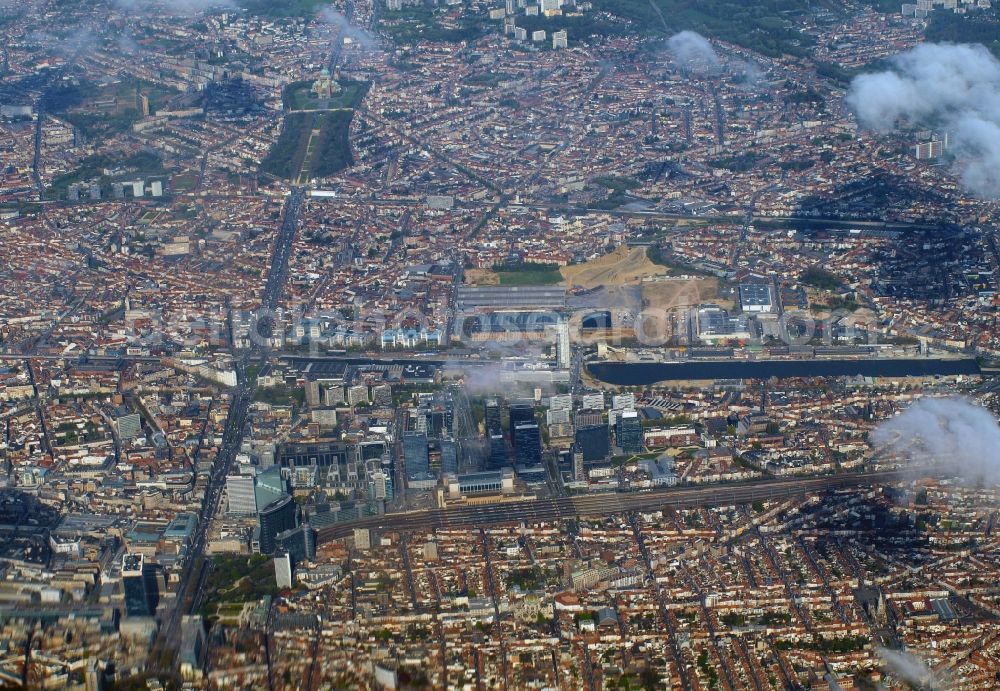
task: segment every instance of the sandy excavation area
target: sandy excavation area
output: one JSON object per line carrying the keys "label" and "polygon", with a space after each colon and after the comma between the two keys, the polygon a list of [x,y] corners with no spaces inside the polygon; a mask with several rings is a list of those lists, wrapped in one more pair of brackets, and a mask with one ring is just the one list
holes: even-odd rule
{"label": "sandy excavation area", "polygon": [[601,286],[613,286],[634,283],[646,277],[669,275],[669,270],[665,267],[655,264],[647,257],[645,248],[632,248],[621,246],[611,253],[582,264],[563,267],[559,270],[570,289],[575,287],[588,290]]}
{"label": "sandy excavation area", "polygon": [[646,282],[642,284],[642,304],[644,308],[648,307],[666,310],[689,308],[705,303],[717,303],[724,307],[731,307],[731,301],[719,300],[718,293],[718,279],[710,277],[673,277],[663,280]]}

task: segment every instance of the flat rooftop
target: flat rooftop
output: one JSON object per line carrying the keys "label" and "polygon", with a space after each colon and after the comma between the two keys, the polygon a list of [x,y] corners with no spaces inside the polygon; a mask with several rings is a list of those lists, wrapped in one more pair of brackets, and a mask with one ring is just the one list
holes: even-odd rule
{"label": "flat rooftop", "polygon": [[566,297],[565,289],[560,287],[544,286],[463,286],[458,289],[457,303],[460,308],[493,307],[515,308],[520,307],[543,307],[560,308],[565,305]]}

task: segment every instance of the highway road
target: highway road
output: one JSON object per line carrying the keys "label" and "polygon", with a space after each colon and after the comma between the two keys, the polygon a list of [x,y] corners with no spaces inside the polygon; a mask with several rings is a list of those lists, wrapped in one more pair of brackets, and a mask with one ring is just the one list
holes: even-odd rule
{"label": "highway road", "polygon": [[532,500],[406,512],[372,517],[325,527],[319,530],[318,543],[349,536],[356,527],[399,532],[450,527],[477,528],[488,525],[524,522],[548,521],[590,515],[606,515],[639,511],[653,511],[666,508],[683,508],[745,504],[760,500],[773,500],[814,492],[855,487],[889,484],[911,475],[913,471],[892,470],[840,474],[814,477],[771,479],[705,486],[678,487],[628,493],[598,493],[580,496],[543,498]]}
{"label": "highway road", "polygon": [[269,311],[277,307],[287,277],[289,260],[298,224],[299,214],[304,196],[304,190],[297,188],[292,190],[286,201],[282,225],[276,241],[262,299],[262,312],[266,315],[254,324],[261,338],[251,339],[253,346],[236,360],[238,384],[232,391],[232,398],[221,448],[213,462],[204,496],[197,529],[181,574],[176,605],[163,618],[150,655],[150,667],[161,673],[171,673],[178,662],[176,652],[180,644],[180,622],[182,615],[191,613],[200,601],[210,565],[204,555],[210,523],[220,507],[226,477],[242,443],[247,423],[249,408],[256,390],[256,382],[245,377],[246,366],[252,361],[266,362],[267,348],[266,342],[273,328],[273,317],[267,316]]}

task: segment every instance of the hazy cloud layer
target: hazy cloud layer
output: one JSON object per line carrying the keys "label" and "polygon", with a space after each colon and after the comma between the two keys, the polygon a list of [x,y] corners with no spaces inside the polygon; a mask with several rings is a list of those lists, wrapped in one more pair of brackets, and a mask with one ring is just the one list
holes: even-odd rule
{"label": "hazy cloud layer", "polygon": [[123,33],[115,39],[116,46],[120,54],[125,55],[133,55],[141,52],[141,48],[139,45],[130,34]]}
{"label": "hazy cloud layer", "polygon": [[958,476],[968,482],[1000,483],[1000,426],[991,411],[964,398],[921,398],[897,416],[881,423],[872,434],[872,441],[877,449],[902,457],[916,466],[930,466]]}
{"label": "hazy cloud layer", "polygon": [[980,44],[924,44],[893,57],[891,70],[860,75],[853,80],[846,100],[862,125],[879,132],[892,131],[901,119],[916,125],[943,130],[950,135],[950,148],[957,162],[959,174],[965,187],[975,195],[990,199],[1000,198],[1000,62]]}
{"label": "hazy cloud layer", "polygon": [[38,31],[31,32],[27,38],[37,44],[52,48],[55,53],[66,56],[85,53],[96,45],[96,36],[87,27],[78,27],[62,35],[54,35],[46,32]]}
{"label": "hazy cloud layer", "polygon": [[480,395],[508,393],[511,388],[511,383],[503,378],[503,368],[498,364],[492,364],[480,366],[469,366],[456,360],[448,365],[462,371],[462,378],[467,391],[473,395]]}
{"label": "hazy cloud layer", "polygon": [[670,37],[667,42],[667,47],[672,54],[676,62],[684,68],[698,70],[709,70],[718,68],[720,61],[718,56],[711,44],[705,37],[693,31],[685,30]]}
{"label": "hazy cloud layer", "polygon": [[941,689],[945,688],[933,674],[932,670],[918,657],[907,652],[879,647],[876,652],[882,660],[887,671],[902,680],[916,687],[930,689]]}
{"label": "hazy cloud layer", "polygon": [[758,86],[766,77],[763,71],[755,62],[738,60],[730,63],[729,68],[738,84],[745,88],[750,88]]}
{"label": "hazy cloud layer", "polygon": [[184,15],[200,14],[211,9],[232,9],[236,7],[235,3],[231,0],[114,0],[116,5],[137,12],[149,12],[161,8],[173,14]]}
{"label": "hazy cloud layer", "polygon": [[372,35],[360,27],[351,23],[349,19],[341,13],[328,6],[322,9],[318,16],[320,21],[338,28],[340,33],[340,39],[349,38],[368,50],[377,47],[377,43]]}

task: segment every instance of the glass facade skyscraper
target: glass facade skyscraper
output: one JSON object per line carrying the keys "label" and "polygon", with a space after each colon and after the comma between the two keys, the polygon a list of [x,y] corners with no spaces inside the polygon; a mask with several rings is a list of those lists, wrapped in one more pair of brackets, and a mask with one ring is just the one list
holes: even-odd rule
{"label": "glass facade skyscraper", "polygon": [[575,434],[576,450],[583,454],[583,461],[588,462],[602,460],[610,455],[610,440],[609,429],[606,424],[599,424],[577,427]]}
{"label": "glass facade skyscraper", "polygon": [[158,592],[154,570],[146,562],[142,554],[125,554],[123,557],[122,572],[125,612],[128,617],[147,617],[154,616],[158,602]]}
{"label": "glass facade skyscraper", "polygon": [[541,436],[539,427],[536,422],[518,424],[514,429],[514,443],[515,460],[518,465],[535,465],[541,461]]}
{"label": "glass facade skyscraper", "polygon": [[270,503],[261,510],[258,517],[260,532],[260,553],[265,554],[271,554],[275,551],[277,544],[276,538],[278,534],[295,528],[297,523],[297,507],[291,496],[286,494]]}
{"label": "glass facade skyscraper", "polygon": [[403,453],[407,476],[414,477],[419,474],[429,472],[429,455],[428,451],[427,434],[420,432],[405,432],[403,436]]}
{"label": "glass facade skyscraper", "polygon": [[637,411],[626,410],[621,413],[616,424],[617,445],[626,453],[637,453],[642,451],[643,445],[643,439],[642,424]]}

